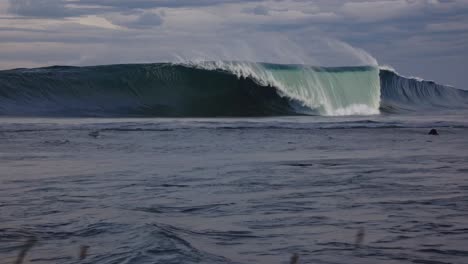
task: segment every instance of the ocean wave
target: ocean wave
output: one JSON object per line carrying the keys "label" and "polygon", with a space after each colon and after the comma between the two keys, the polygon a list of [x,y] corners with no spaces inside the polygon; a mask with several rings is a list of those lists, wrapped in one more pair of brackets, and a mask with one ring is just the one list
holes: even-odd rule
{"label": "ocean wave", "polygon": [[396,113],[404,111],[427,111],[433,109],[451,109],[464,108],[468,107],[468,91],[461,90],[448,86],[435,83],[437,82],[424,80],[420,78],[406,77],[400,75],[394,70],[380,68],[381,92],[381,111],[389,113]]}
{"label": "ocean wave", "polygon": [[0,71],[0,115],[7,116],[88,116],[123,117],[140,116],[165,117],[265,116],[306,115],[341,116],[348,115],[375,115],[381,112],[392,113],[431,107],[466,107],[468,99],[467,92],[437,84],[433,82],[406,78],[389,69],[373,67],[337,67],[329,68],[300,65],[288,65],[246,62],[207,61],[175,64],[171,63],[137,64],[79,67],[58,66],[43,68]]}

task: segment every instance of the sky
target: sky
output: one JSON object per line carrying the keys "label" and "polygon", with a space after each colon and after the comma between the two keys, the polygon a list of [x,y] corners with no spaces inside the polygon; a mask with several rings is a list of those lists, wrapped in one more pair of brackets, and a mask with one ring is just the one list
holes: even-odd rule
{"label": "sky", "polygon": [[326,66],[343,66],[375,64],[390,66],[403,75],[414,76],[468,90],[468,85],[464,82],[468,61],[468,0],[247,0],[0,0],[0,69],[57,65],[92,65],[122,63],[142,63],[181,60],[215,60],[219,59],[261,61],[284,63],[301,63]]}

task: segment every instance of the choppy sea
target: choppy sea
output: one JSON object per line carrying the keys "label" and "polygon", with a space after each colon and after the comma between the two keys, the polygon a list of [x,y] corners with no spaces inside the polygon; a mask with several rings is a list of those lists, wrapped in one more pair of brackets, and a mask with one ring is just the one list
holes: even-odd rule
{"label": "choppy sea", "polygon": [[[0,117],[0,263],[14,263],[23,255],[23,263],[94,263],[98,264],[131,263],[290,263],[291,256],[298,254],[298,263],[339,264],[383,263],[468,264],[468,123],[466,112],[439,112],[441,113],[337,117],[312,116],[255,118],[125,118],[34,118]],[[427,135],[431,128],[437,129],[439,136]]]}

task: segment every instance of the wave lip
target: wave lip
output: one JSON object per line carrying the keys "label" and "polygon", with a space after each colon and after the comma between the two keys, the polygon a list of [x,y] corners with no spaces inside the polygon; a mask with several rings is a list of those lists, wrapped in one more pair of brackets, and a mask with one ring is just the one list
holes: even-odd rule
{"label": "wave lip", "polygon": [[420,81],[403,77],[394,72],[374,67],[341,67],[327,68],[302,65],[287,65],[263,63],[216,61],[178,64],[168,63],[116,65],[81,67],[58,66],[43,68],[0,71],[0,115],[17,116],[76,116],[121,117],[143,116],[156,117],[192,117],[314,115],[336,116],[353,115],[373,115],[382,112],[400,112],[404,110],[416,110],[422,107],[450,107],[454,105],[466,106],[467,98],[466,92],[425,81]]}

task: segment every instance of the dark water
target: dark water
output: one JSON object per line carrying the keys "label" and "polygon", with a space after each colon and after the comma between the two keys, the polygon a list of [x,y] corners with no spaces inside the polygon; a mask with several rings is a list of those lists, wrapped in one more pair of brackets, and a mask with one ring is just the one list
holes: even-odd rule
{"label": "dark water", "polygon": [[[314,116],[273,118],[217,119],[61,119],[0,118],[0,263],[12,263],[29,237],[34,236],[38,241],[26,255],[26,263],[288,263],[293,252],[299,254],[300,263],[468,263],[468,124],[466,112],[449,111],[427,114],[386,115],[338,118]],[[80,245],[90,246],[86,258],[80,261],[78,256]],[[441,136],[430,136],[426,133],[435,126]],[[356,238],[358,233],[362,234],[362,241]]]}

